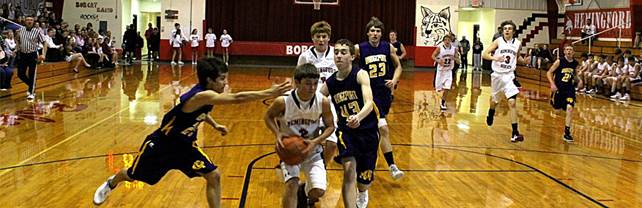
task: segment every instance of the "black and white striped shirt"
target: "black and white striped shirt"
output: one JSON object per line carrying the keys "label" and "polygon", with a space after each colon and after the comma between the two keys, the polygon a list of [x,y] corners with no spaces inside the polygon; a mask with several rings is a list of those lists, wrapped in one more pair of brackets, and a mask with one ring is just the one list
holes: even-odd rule
{"label": "black and white striped shirt", "polygon": [[42,35],[40,31],[42,29],[34,27],[33,27],[29,30],[28,31],[26,27],[21,27],[21,28],[17,30],[18,34],[17,36],[18,38],[18,46],[19,52],[24,53],[32,53],[37,51],[38,45],[40,43],[44,43],[45,39],[44,35]]}

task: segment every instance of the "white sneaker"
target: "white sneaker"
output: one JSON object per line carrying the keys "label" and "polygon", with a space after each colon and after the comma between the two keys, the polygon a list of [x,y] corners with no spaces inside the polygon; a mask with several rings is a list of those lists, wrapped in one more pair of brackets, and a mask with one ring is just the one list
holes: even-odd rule
{"label": "white sneaker", "polygon": [[35,94],[29,93],[27,96],[27,100],[34,100],[35,98]]}
{"label": "white sneaker", "polygon": [[622,100],[630,100],[630,97],[628,93],[623,96],[618,99]]}
{"label": "white sneaker", "polygon": [[394,164],[390,166],[390,170],[391,176],[393,179],[397,180],[401,178],[406,174],[398,168],[395,164]]}
{"label": "white sneaker", "polygon": [[366,208],[368,204],[368,190],[367,190],[363,192],[359,192],[357,189],[357,200],[356,202],[357,208]]}
{"label": "white sneaker", "polygon": [[2,88],[1,87],[0,91],[8,91],[8,89]]}
{"label": "white sneaker", "polygon": [[177,63],[173,61],[172,60],[171,65],[176,65]]}
{"label": "white sneaker", "polygon": [[93,200],[93,202],[95,205],[99,205],[103,203],[107,198],[109,194],[110,194],[112,190],[110,186],[107,184],[111,181],[112,181],[115,176],[115,175],[110,176],[106,182],[105,182],[100,186],[98,188],[95,192]]}
{"label": "white sneaker", "polygon": [[178,61],[178,65],[184,65],[184,62],[180,61]]}
{"label": "white sneaker", "polygon": [[611,96],[610,97],[610,98],[615,99],[619,99],[621,96],[620,92],[617,92],[615,95]]}
{"label": "white sneaker", "polygon": [[523,135],[514,135],[512,136],[510,141],[514,143],[517,142],[523,142],[524,140],[524,139]]}
{"label": "white sneaker", "polygon": [[591,90],[586,91],[586,93],[591,94],[595,92],[595,90],[593,89],[589,89]]}
{"label": "white sneaker", "polygon": [[583,88],[578,91],[581,93],[582,93],[586,92],[585,88]]}

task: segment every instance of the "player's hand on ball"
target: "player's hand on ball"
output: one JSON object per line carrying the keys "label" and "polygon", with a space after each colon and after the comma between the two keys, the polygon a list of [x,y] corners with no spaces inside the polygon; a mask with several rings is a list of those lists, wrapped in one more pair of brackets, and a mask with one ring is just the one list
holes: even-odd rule
{"label": "player's hand on ball", "polygon": [[351,128],[358,128],[360,126],[360,122],[357,116],[356,115],[352,115],[348,117],[347,122],[347,126]]}
{"label": "player's hand on ball", "polygon": [[226,126],[222,125],[218,125],[214,128],[217,130],[222,133],[220,134],[223,136],[227,135],[229,131]]}

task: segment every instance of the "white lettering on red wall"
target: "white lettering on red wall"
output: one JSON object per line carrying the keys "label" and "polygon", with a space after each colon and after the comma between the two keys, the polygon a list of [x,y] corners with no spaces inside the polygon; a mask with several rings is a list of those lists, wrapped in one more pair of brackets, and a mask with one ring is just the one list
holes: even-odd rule
{"label": "white lettering on red wall", "polygon": [[[614,28],[621,26],[622,30],[622,38],[632,38],[631,25],[631,12],[629,8],[616,8],[614,9],[593,10],[577,11],[566,11],[565,24],[565,33],[569,36],[568,32],[570,31],[570,36],[580,36],[582,27],[588,23],[588,19],[590,19],[596,27],[598,33],[607,29]],[[614,29],[597,36],[600,38],[615,38],[619,37],[620,29]]]}
{"label": "white lettering on red wall", "polygon": [[310,46],[306,45],[286,45],[285,50],[285,54],[288,55],[298,55],[307,50]]}

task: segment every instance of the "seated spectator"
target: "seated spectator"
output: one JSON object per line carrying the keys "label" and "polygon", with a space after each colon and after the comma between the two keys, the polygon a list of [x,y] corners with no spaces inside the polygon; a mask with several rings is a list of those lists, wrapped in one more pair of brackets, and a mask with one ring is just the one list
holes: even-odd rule
{"label": "seated spectator", "polygon": [[17,50],[17,45],[14,38],[14,32],[11,30],[6,30],[2,33],[5,38],[4,40],[6,48],[5,47],[8,57],[9,55],[9,66],[13,67],[15,63],[16,54]]}
{"label": "seated spectator", "polygon": [[7,46],[6,48],[5,41],[0,41],[0,91],[6,91],[11,88],[11,81],[13,74],[13,70],[9,63],[10,57],[6,54],[10,51]]}
{"label": "seated spectator", "polygon": [[[52,38],[55,34],[55,30],[52,28],[53,29],[49,29],[47,35],[45,35],[45,43],[44,47],[47,47],[47,54],[45,54],[45,60],[48,62],[53,62],[62,61],[63,59],[62,52],[63,48],[62,44],[56,44],[54,43]],[[50,50],[52,49],[58,49],[56,50]]]}
{"label": "seated spectator", "polygon": [[78,67],[79,67],[81,63],[83,63],[85,67],[89,68],[92,66],[86,62],[83,55],[82,55],[81,51],[77,50],[79,49],[76,45],[73,38],[69,38],[71,39],[68,39],[68,43],[65,51],[66,55],[65,60],[70,63],[73,61],[77,61],[73,69],[73,71],[77,73],[79,72]]}

